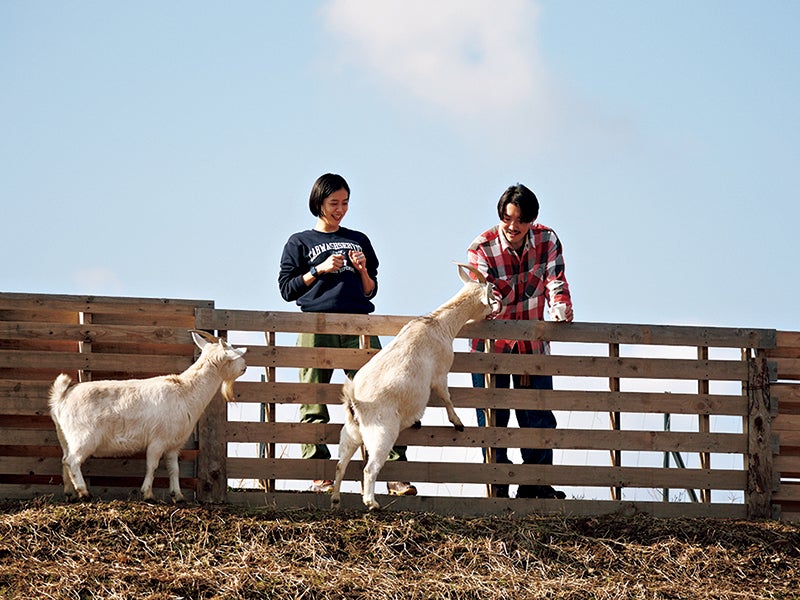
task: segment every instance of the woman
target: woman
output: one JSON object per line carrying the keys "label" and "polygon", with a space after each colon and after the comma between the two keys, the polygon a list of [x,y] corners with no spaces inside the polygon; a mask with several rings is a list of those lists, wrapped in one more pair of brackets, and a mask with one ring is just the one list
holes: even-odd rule
{"label": "woman", "polygon": [[[314,228],[293,234],[284,246],[278,279],[281,296],[288,302],[295,301],[303,312],[316,312],[369,314],[375,310],[372,300],[377,292],[377,271],[379,263],[369,238],[361,232],[344,228],[341,224],[349,208],[350,188],[342,176],[328,173],[319,177],[313,185],[309,200],[309,210],[317,220]],[[300,333],[296,345],[307,347],[359,348],[359,335]],[[327,405],[305,404],[300,407],[301,423],[329,423]],[[333,369],[300,368],[300,382],[311,383],[330,383]],[[330,459],[331,455],[326,445],[302,444],[302,458]],[[396,495],[416,495],[417,489],[408,482],[388,482],[389,493]],[[318,492],[332,492],[332,482],[328,480],[314,480],[311,490]],[[406,460],[405,447],[395,447],[390,454],[389,460]],[[380,349],[380,340],[375,336],[370,337],[371,348]],[[347,375],[352,378],[356,371],[347,371]]]}

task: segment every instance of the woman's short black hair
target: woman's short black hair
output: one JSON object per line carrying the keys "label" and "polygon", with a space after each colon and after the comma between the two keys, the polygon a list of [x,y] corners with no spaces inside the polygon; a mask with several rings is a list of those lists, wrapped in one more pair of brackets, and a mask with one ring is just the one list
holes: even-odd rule
{"label": "woman's short black hair", "polygon": [[519,208],[522,222],[529,223],[535,221],[538,216],[539,210],[539,203],[537,197],[530,189],[523,185],[518,183],[509,187],[501,196],[497,206],[498,214],[501,221],[504,219],[506,205],[513,204]]}
{"label": "woman's short black hair", "polygon": [[349,199],[350,189],[346,181],[341,175],[328,173],[319,177],[315,182],[310,193],[309,204],[309,208],[313,216],[319,217],[321,213],[321,206],[325,198],[342,189],[346,189]]}

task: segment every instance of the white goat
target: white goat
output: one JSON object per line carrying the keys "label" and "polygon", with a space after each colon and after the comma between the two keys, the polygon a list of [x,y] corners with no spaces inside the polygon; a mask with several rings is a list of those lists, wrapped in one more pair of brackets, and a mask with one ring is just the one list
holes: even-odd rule
{"label": "white goat", "polygon": [[82,382],[70,388],[71,378],[65,374],[59,375],[51,389],[49,401],[51,416],[55,424],[62,450],[64,488],[67,499],[71,498],[76,490],[80,499],[91,497],[80,469],[83,462],[91,456],[127,456],[146,450],[146,475],[141,489],[144,500],[153,500],[152,482],[160,459],[164,455],[170,482],[170,494],[174,502],[185,501],[179,485],[178,454],[193,430],[199,418],[215,394],[220,389],[226,400],[233,400],[233,382],[246,371],[245,348],[235,349],[225,341],[204,332],[192,332],[192,338],[201,351],[199,358],[181,374],[161,376],[139,380]]}
{"label": "white goat", "polygon": [[[453,343],[456,334],[467,322],[485,317],[498,306],[493,289],[480,272],[468,265],[456,263],[464,285],[458,293],[429,315],[416,318],[405,325],[391,342],[374,356],[358,371],[353,380],[345,381],[342,399],[345,406],[345,421],[340,437],[339,454],[332,496],[332,508],[338,508],[340,501],[340,488],[347,465],[358,447],[363,444],[367,453],[363,484],[363,503],[371,510],[381,508],[374,495],[375,480],[401,430],[420,422],[432,393],[443,400],[450,421],[459,432],[464,428],[452,405],[448,388],[447,376],[454,358]],[[474,281],[463,269],[473,271],[478,280]]]}

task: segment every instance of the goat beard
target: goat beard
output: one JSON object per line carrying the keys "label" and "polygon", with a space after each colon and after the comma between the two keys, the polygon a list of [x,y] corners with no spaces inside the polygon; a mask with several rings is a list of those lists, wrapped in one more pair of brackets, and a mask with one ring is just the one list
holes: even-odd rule
{"label": "goat beard", "polygon": [[224,380],[221,386],[220,390],[222,395],[226,401],[231,402],[235,401],[235,397],[233,389],[234,380]]}

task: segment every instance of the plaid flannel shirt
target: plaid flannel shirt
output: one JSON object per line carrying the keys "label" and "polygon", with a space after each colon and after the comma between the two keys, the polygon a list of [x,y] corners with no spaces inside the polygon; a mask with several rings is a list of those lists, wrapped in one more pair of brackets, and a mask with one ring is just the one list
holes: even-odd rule
{"label": "plaid flannel shirt", "polygon": [[[468,262],[486,276],[487,281],[493,283],[502,305],[501,312],[494,318],[512,320],[544,320],[545,303],[563,302],[570,306],[572,302],[565,274],[561,243],[553,230],[535,222],[531,227],[526,242],[519,252],[513,250],[497,225],[477,237],[470,246],[467,253]],[[522,354],[549,354],[549,342],[528,339],[524,340],[495,340],[493,352],[511,352],[515,350]],[[477,351],[480,340],[472,339],[472,350]]]}

